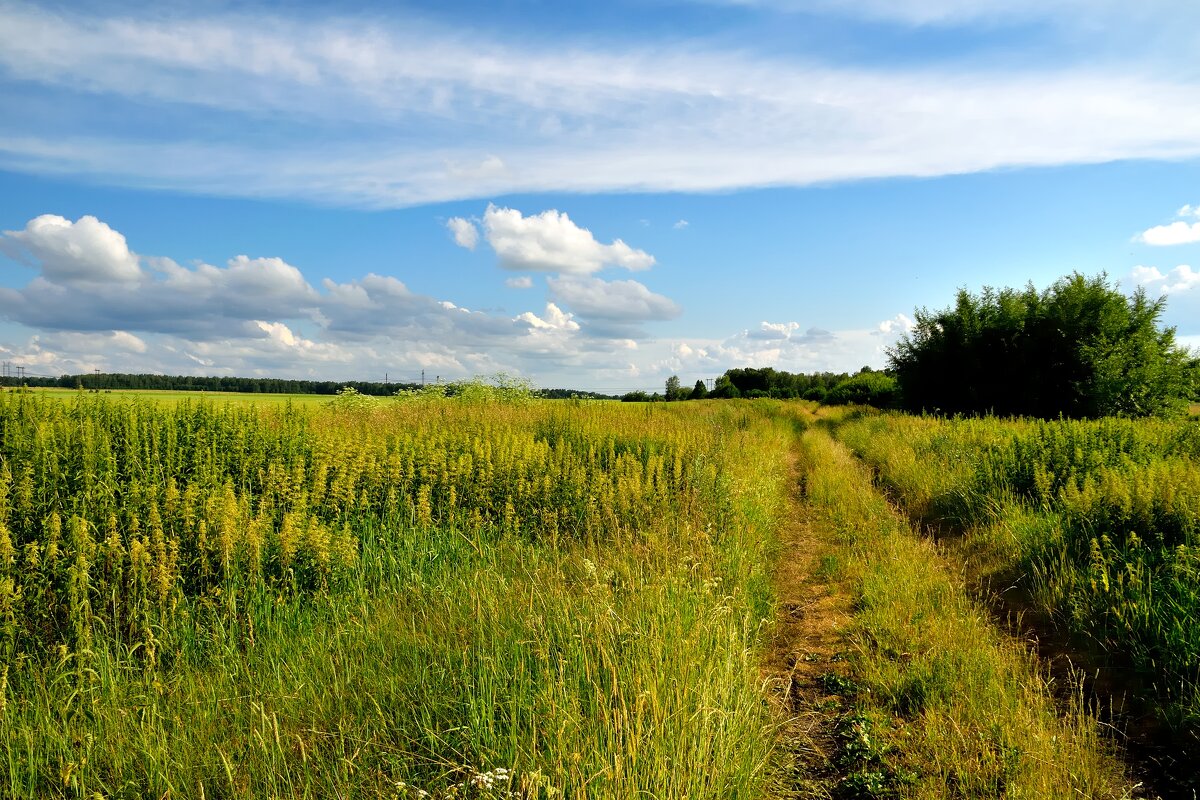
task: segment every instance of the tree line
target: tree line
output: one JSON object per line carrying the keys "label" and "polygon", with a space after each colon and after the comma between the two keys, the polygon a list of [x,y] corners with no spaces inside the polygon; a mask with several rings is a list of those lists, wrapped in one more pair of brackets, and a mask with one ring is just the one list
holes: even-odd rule
{"label": "tree line", "polygon": [[804,399],[830,404],[864,403],[884,407],[894,403],[895,379],[889,373],[864,366],[856,373],[815,372],[811,373],[792,373],[772,368],[737,368],[728,370],[715,380],[713,387],[710,391],[702,380],[698,380],[692,389],[687,389],[676,375],[667,378],[664,393],[638,391],[627,393],[621,399],[628,402],[641,402],[747,398]]}
{"label": "tree line", "polygon": [[[146,373],[85,373],[81,374],[67,374],[57,377],[0,377],[0,385],[95,390],[152,390],[186,392],[230,392],[239,393],[335,395],[349,387],[359,394],[380,397],[393,395],[402,391],[414,391],[422,389],[422,384],[405,382],[337,381],[256,377],[252,378],[221,376],[177,376]],[[549,388],[536,391],[537,396],[550,399],[617,399],[616,395],[562,388]],[[448,392],[453,394],[455,383],[447,383]]]}
{"label": "tree line", "polygon": [[667,380],[664,394],[630,393],[623,400],[674,400],[745,397],[804,398],[830,404],[860,403],[918,413],[1082,418],[1178,415],[1200,399],[1200,357],[1177,345],[1174,328],[1161,326],[1166,298],[1150,299],[1141,288],[1127,296],[1103,274],[1091,278],[1074,272],[1039,292],[1031,283],[1021,290],[985,288],[978,295],[960,289],[952,306],[939,310],[917,309],[915,327],[888,350],[888,366],[882,371],[865,367],[856,374],[817,373],[795,374],[768,368],[728,369],[709,392],[701,381],[689,392],[675,375]]}

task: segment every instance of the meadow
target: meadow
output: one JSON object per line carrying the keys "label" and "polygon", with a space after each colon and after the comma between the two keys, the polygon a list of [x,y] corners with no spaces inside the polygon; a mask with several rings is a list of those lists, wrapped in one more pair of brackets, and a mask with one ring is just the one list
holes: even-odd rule
{"label": "meadow", "polygon": [[[1140,669],[1186,688],[1188,650],[1165,656],[1187,638],[1167,625],[1189,586],[1195,514],[1195,423],[943,421],[768,400],[644,404],[542,400],[479,388],[452,398],[435,393],[251,403],[124,394],[9,391],[0,394],[0,797],[794,798],[1139,796],[1087,703],[1063,696],[1025,640],[1011,637],[972,596],[961,563],[896,511],[877,483],[919,521],[971,531],[973,565],[1029,568],[1039,600],[1099,645],[1143,654]],[[805,580],[847,608],[827,653],[804,641],[784,642],[791,673],[767,670],[763,655],[781,614],[810,613],[778,605],[777,567],[784,559],[813,561]],[[1194,693],[1174,688],[1148,695],[1184,731]],[[778,532],[788,525],[803,525],[810,553],[785,550]],[[1100,523],[1137,532],[1138,542],[1099,531]],[[801,661],[817,663],[812,681],[796,678]],[[1177,588],[1165,613],[1154,605]]]}
{"label": "meadow", "polygon": [[712,405],[703,409],[594,403],[339,399],[316,407],[154,402],[81,393],[67,399],[10,391],[0,396],[0,743],[0,794],[7,797],[759,797],[771,778],[772,720],[762,700],[755,644],[772,613],[768,565],[791,426],[750,408]]}
{"label": "meadow", "polygon": [[1154,729],[1156,739],[1169,750],[1164,769],[1175,763],[1193,788],[1196,777],[1190,766],[1200,743],[1200,601],[1200,430],[1194,419],[1154,420],[1035,421],[1014,419],[944,419],[861,412],[835,425],[836,435],[870,466],[879,483],[914,519],[965,560],[975,582],[991,592],[1001,608],[1029,613],[1043,639],[1054,640],[1078,663],[1098,673],[1097,688],[1121,725]]}

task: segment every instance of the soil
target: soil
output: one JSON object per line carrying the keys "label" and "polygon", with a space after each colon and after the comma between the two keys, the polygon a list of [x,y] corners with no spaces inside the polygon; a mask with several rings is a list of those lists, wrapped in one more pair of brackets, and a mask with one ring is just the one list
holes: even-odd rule
{"label": "soil", "polygon": [[792,464],[792,493],[783,529],[779,531],[781,548],[774,577],[779,606],[777,616],[764,656],[763,675],[770,701],[784,721],[778,734],[783,748],[788,754],[786,769],[780,778],[776,796],[782,798],[823,798],[831,796],[841,775],[832,761],[837,751],[835,725],[844,706],[844,698],[825,690],[848,676],[848,669],[841,657],[843,646],[842,629],[850,622],[852,613],[849,598],[820,571],[821,556],[829,550],[815,530],[803,501],[803,476],[797,463]]}

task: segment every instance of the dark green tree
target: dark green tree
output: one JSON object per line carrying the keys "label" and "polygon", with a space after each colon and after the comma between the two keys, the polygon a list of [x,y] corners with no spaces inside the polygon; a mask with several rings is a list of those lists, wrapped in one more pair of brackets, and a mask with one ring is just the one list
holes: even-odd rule
{"label": "dark green tree", "polygon": [[1129,298],[1103,275],[1089,278],[1077,273],[1059,280],[1040,294],[1031,284],[1022,290],[985,288],[979,296],[960,289],[953,307],[938,311],[918,310],[914,329],[889,350],[890,366],[896,377],[903,405],[910,409],[954,413],[1090,418],[1111,415],[1137,416],[1177,413],[1194,391],[1188,353],[1175,345],[1174,329],[1158,327],[1165,300],[1149,300],[1140,288]]}
{"label": "dark green tree", "polygon": [[664,397],[668,401],[686,400],[688,396],[688,390],[684,389],[681,385],[680,379],[676,375],[672,375],[666,381]]}
{"label": "dark green tree", "polygon": [[880,408],[889,408],[895,404],[897,391],[895,379],[887,374],[866,368],[857,374],[838,383],[823,396],[823,402],[830,405],[859,404],[870,405]]}
{"label": "dark green tree", "polygon": [[689,394],[688,399],[695,400],[704,399],[708,397],[708,391],[703,379],[697,380],[695,385]]}

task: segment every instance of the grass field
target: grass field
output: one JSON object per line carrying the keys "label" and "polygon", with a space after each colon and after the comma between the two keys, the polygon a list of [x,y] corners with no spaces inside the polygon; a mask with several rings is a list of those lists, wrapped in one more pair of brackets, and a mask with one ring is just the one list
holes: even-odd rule
{"label": "grass field", "polygon": [[[1061,441],[1036,439],[1034,423],[956,422],[817,410],[812,405],[763,400],[648,404],[537,400],[501,393],[391,399],[196,394],[0,392],[0,795],[7,797],[803,798],[1136,796],[1088,709],[1059,697],[1023,641],[1008,636],[971,597],[960,562],[922,537],[871,483],[874,476],[917,517],[986,529],[992,558],[1038,559],[1046,596],[1092,615],[1133,602],[1129,545],[1099,544],[1101,560],[1080,561],[1081,579],[1055,584],[1050,553],[1080,554],[1037,515],[1092,513],[1066,479],[1118,481],[1080,453],[1103,453],[1108,440],[1124,442],[1122,469],[1139,469],[1188,428],[1168,423],[1111,422],[1098,439],[1067,425]],[[804,579],[840,600],[853,618],[837,627],[825,674],[803,686],[785,664],[809,657],[806,641],[771,642],[786,668],[772,673],[762,664],[779,615],[817,613],[778,604],[779,529],[803,523],[821,553]],[[1181,461],[1171,514],[1187,508],[1196,484]],[[1127,594],[1101,593],[1089,581],[1098,568]],[[994,528],[998,520],[1023,520],[1024,528]],[[791,700],[768,704],[768,685]]]}
{"label": "grass field", "polygon": [[773,722],[762,701],[756,652],[761,629],[771,615],[769,567],[791,425],[751,407],[434,401],[301,409],[206,403],[126,403],[101,394],[60,399],[41,394],[0,395],[2,506],[0,510],[0,794],[7,797],[413,797],[434,796],[761,797],[773,779]]}
{"label": "grass field", "polygon": [[839,424],[836,434],[871,466],[883,486],[920,524],[930,526],[945,544],[964,554],[979,582],[1013,601],[1015,610],[1040,614],[1057,628],[1074,634],[1068,645],[1076,662],[1091,665],[1103,701],[1119,712],[1120,724],[1151,731],[1164,749],[1159,772],[1177,768],[1177,779],[1196,789],[1195,758],[1200,751],[1200,637],[1194,622],[1200,614],[1200,426],[1189,420],[1030,421],[983,419],[950,420],[867,414]]}

